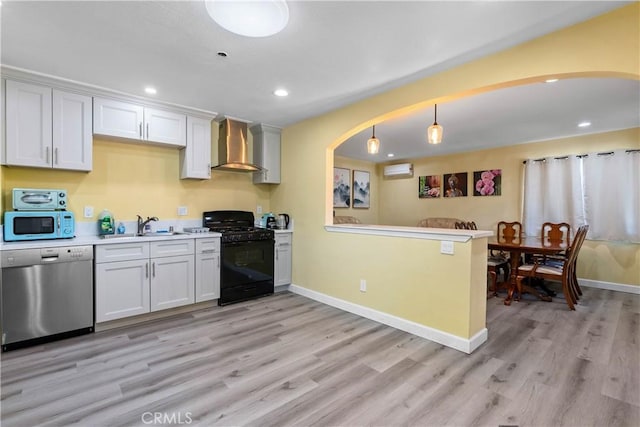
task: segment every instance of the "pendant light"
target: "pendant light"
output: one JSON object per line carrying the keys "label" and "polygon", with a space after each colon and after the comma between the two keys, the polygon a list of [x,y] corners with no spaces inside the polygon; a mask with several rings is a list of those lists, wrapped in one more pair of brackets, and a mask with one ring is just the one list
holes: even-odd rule
{"label": "pendant light", "polygon": [[435,104],[434,117],[434,123],[429,127],[427,131],[428,143],[431,144],[440,144],[442,140],[443,134],[443,128],[437,122],[437,104]]}
{"label": "pendant light", "polygon": [[379,151],[379,147],[380,143],[379,139],[375,137],[375,124],[373,127],[373,132],[372,136],[367,142],[367,149],[369,154],[377,154]]}

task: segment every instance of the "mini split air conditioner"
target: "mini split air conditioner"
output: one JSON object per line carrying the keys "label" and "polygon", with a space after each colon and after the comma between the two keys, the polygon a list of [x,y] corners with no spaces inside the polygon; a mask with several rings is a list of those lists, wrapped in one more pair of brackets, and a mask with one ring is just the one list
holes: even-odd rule
{"label": "mini split air conditioner", "polygon": [[411,163],[404,163],[400,164],[389,165],[384,167],[384,177],[409,177],[413,176],[413,167]]}

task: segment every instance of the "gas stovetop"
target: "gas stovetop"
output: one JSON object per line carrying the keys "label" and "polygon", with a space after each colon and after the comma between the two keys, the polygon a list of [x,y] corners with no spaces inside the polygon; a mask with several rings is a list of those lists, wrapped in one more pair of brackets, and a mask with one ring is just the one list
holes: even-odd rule
{"label": "gas stovetop", "polygon": [[253,241],[264,240],[273,240],[274,234],[272,230],[257,227],[253,226],[254,220],[253,212],[239,211],[210,211],[203,213],[203,226],[208,228],[212,231],[222,233],[221,243],[230,242]]}

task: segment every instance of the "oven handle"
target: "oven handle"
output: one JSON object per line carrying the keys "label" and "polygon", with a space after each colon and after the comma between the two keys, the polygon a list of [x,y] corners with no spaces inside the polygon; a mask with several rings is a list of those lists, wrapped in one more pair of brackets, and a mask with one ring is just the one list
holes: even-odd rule
{"label": "oven handle", "polygon": [[250,240],[252,241],[231,242],[226,242],[222,243],[223,247],[230,247],[243,246],[255,244],[260,243],[274,244],[275,240]]}

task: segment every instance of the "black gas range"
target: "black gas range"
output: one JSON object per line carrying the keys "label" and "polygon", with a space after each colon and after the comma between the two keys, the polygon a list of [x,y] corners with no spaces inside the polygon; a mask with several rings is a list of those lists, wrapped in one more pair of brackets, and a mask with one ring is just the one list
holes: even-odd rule
{"label": "black gas range", "polygon": [[274,293],[274,230],[265,229],[254,226],[254,217],[253,212],[229,210],[220,211],[203,212],[203,226],[222,234],[221,241],[221,277],[219,305],[224,305],[247,300]]}

